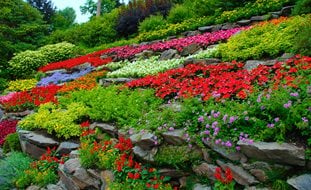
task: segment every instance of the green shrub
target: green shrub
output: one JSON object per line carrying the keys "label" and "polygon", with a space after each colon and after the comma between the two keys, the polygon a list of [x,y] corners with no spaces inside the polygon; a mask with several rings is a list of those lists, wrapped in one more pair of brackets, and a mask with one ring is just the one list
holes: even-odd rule
{"label": "green shrub", "polygon": [[262,25],[258,25],[253,28],[249,30],[244,31],[230,38],[227,43],[219,45],[218,49],[216,51],[216,55],[220,57],[225,61],[234,60],[238,60],[259,59],[265,57],[275,57],[280,55],[285,52],[294,52],[294,40],[298,33],[298,29],[302,26],[311,21],[309,16],[303,17],[297,16],[284,21],[278,24],[268,23]]}
{"label": "green shrub", "polygon": [[63,109],[51,103],[47,103],[40,106],[38,112],[28,116],[19,122],[19,126],[23,129],[31,130],[36,129],[45,129],[50,134],[55,133],[58,138],[63,138],[67,139],[71,137],[78,137],[81,133],[80,125],[75,122],[80,122],[80,119],[86,116],[88,112],[87,107],[80,103],[71,103],[64,107],[67,109]]}
{"label": "green shrub", "polygon": [[184,5],[177,5],[171,9],[167,18],[168,22],[174,24],[179,23],[185,20],[195,17],[191,10],[186,6]]}
{"label": "green shrub", "polygon": [[0,92],[1,92],[6,89],[8,85],[8,81],[4,78],[0,78]]}
{"label": "green shrub", "polygon": [[52,33],[46,40],[50,43],[57,43],[65,41],[81,46],[86,47],[92,47],[112,42],[117,39],[117,33],[115,29],[118,16],[118,10],[116,9],[100,17],[94,17],[88,22],[70,28],[66,30],[58,30]]}
{"label": "green shrub", "polygon": [[48,63],[55,62],[68,59],[73,57],[80,53],[79,52],[78,48],[74,45],[70,43],[64,42],[61,43],[49,45],[44,46],[38,49],[39,52],[43,52],[42,53],[46,58],[48,62]]}
{"label": "green shrub", "polygon": [[[293,46],[293,52],[297,54],[301,54],[307,56],[311,56],[311,19],[308,20],[310,21],[308,22],[307,22],[297,27],[298,32],[294,39]],[[309,17],[309,18],[311,18],[311,16]]]}
{"label": "green shrub", "polygon": [[311,0],[298,0],[296,3],[292,14],[294,15],[298,15],[311,13]]}
{"label": "green shrub", "polygon": [[22,52],[15,55],[9,62],[10,69],[13,75],[18,78],[28,78],[34,74],[38,68],[48,63],[47,57],[41,52],[39,51],[32,51],[28,50],[23,52]]}
{"label": "green shrub", "polygon": [[20,151],[21,149],[21,147],[18,135],[17,133],[13,133],[6,136],[4,146],[3,144],[3,149],[4,153],[6,153],[14,151]]}
{"label": "green shrub", "polygon": [[51,45],[47,45],[40,48],[36,51],[31,51],[29,50],[16,54],[9,62],[10,69],[13,75],[18,78],[29,78],[33,75],[35,74],[36,70],[40,67],[45,65],[51,62],[54,62],[64,60],[73,57],[77,55],[79,51],[78,51],[77,47],[69,43],[64,42],[62,43]]}
{"label": "green shrub", "polygon": [[59,100],[61,104],[65,105],[69,104],[73,102],[79,102],[85,104],[89,109],[88,114],[91,119],[97,121],[101,121],[115,123],[119,124],[122,127],[128,128],[139,125],[139,119],[146,113],[158,107],[162,102],[162,100],[154,96],[154,90],[134,90],[124,89],[120,90],[118,87],[112,86],[111,87],[105,88],[99,87],[90,91],[80,91],[71,93],[68,97],[62,98]]}
{"label": "green shrub", "polygon": [[216,10],[216,5],[215,1],[211,0],[186,0],[184,4],[187,8],[188,7],[191,12],[197,17],[201,17],[205,16],[214,15]]}
{"label": "green shrub", "polygon": [[143,32],[147,32],[155,30],[164,28],[166,24],[166,22],[163,17],[162,15],[151,15],[151,16],[145,19],[141,22],[140,22],[138,30],[140,33]]}
{"label": "green shrub", "polygon": [[20,153],[13,152],[7,157],[3,160],[0,160],[0,189],[6,190],[7,189],[13,189],[15,186],[15,181],[22,175],[24,170],[30,168],[30,164],[32,160],[24,154]]}
{"label": "green shrub", "polygon": [[170,145],[166,146],[161,146],[155,157],[155,160],[158,164],[163,165],[170,165],[178,168],[179,167],[184,167],[188,164],[201,159],[202,157],[201,152],[190,149],[187,145],[183,146],[175,146]]}
{"label": "green shrub", "polygon": [[29,90],[35,87],[38,81],[35,79],[23,79],[25,80],[20,80],[10,81],[8,84],[7,90],[10,91],[24,91]]}

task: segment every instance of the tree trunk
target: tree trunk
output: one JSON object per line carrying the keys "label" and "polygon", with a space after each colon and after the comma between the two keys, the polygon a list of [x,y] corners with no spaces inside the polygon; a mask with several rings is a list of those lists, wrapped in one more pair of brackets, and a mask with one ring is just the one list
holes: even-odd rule
{"label": "tree trunk", "polygon": [[98,0],[97,3],[97,9],[96,16],[99,17],[101,13],[101,0]]}

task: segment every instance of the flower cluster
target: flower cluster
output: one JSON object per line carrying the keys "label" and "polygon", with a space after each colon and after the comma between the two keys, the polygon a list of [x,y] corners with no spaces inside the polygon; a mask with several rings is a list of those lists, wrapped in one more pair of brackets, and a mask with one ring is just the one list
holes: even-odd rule
{"label": "flower cluster", "polygon": [[67,156],[65,155],[59,159],[60,158],[56,157],[55,151],[55,147],[51,150],[49,146],[46,153],[40,157],[40,160],[32,162],[31,165],[30,169],[24,171],[22,175],[18,178],[16,182],[16,186],[20,188],[24,188],[30,185],[31,184],[36,184],[42,186],[57,182],[58,177],[57,175],[58,165],[60,164],[64,164],[64,162],[67,158]]}
{"label": "flower cluster", "polygon": [[146,45],[134,46],[122,46],[109,49],[107,53],[111,54],[115,54],[120,58],[124,59],[132,57],[132,56],[145,50],[162,51],[173,48],[179,51],[182,51],[184,47],[186,47],[192,44],[197,44],[201,46],[207,46],[215,43],[219,41],[228,39],[229,38],[236,33],[247,28],[241,27],[239,27],[241,28],[236,28],[228,30],[223,30],[210,33],[199,34],[199,35],[170,40],[163,42],[157,42],[150,44]]}
{"label": "flower cluster", "polygon": [[0,104],[2,104],[5,110],[12,111],[21,111],[28,108],[32,108],[48,102],[52,102],[56,103],[57,101],[56,97],[55,96],[58,91],[61,87],[59,86],[54,85],[50,85],[48,86],[42,87],[38,87],[34,88],[29,91],[18,92],[12,93],[8,95],[3,98],[0,98]]}
{"label": "flower cluster", "polygon": [[93,70],[93,67],[87,67],[87,68],[80,70],[76,72],[71,73],[61,72],[61,71],[53,73],[51,76],[45,77],[40,80],[37,85],[40,86],[47,86],[51,84],[57,84],[65,82],[70,81],[83,76],[89,73]]}
{"label": "flower cluster", "polygon": [[235,184],[233,180],[233,176],[232,172],[230,168],[228,168],[225,170],[225,174],[223,176],[223,173],[220,167],[217,167],[215,171],[214,176],[216,179],[217,180],[215,184],[214,183],[214,187],[215,189],[224,190],[234,190],[234,186]]}
{"label": "flower cluster", "polygon": [[38,81],[35,79],[23,79],[25,80],[21,80],[11,81],[9,82],[7,90],[12,91],[24,91],[29,90],[34,87],[35,87]]}
{"label": "flower cluster", "polygon": [[73,81],[65,84],[62,87],[59,91],[61,93],[70,92],[76,90],[90,90],[97,86],[97,84],[96,79],[105,75],[106,73],[106,71],[96,71],[98,72],[93,72],[88,74]]}
{"label": "flower cluster", "polygon": [[[263,85],[272,80],[277,88],[285,79],[287,86],[294,86],[293,82],[298,71],[310,69],[311,65],[311,57],[302,57],[298,55],[284,63],[279,61],[272,67],[262,65],[250,71],[243,69],[244,64],[233,61],[232,63],[223,63],[216,65],[206,65],[192,64],[188,65],[184,68],[173,69],[163,73],[161,73],[156,76],[150,76],[127,83],[128,87],[148,86],[157,89],[156,95],[162,98],[169,96],[176,95],[180,97],[186,97],[201,96],[203,100],[207,100],[211,97],[217,99],[234,97],[244,99],[253,91],[254,85]],[[274,72],[276,74],[271,76]]]}
{"label": "flower cluster", "polygon": [[4,142],[7,135],[8,135],[15,132],[16,130],[16,126],[18,121],[14,120],[4,120],[0,122],[0,145],[3,145]]}
{"label": "flower cluster", "polygon": [[66,60],[64,61],[52,63],[49,64],[40,68],[39,67],[39,71],[45,72],[47,71],[61,69],[70,69],[76,66],[86,63],[91,63],[92,66],[96,67],[102,65],[104,65],[112,61],[112,58],[108,57],[109,58],[102,59],[100,58],[101,54],[105,53],[109,51],[109,49],[105,49],[107,50],[103,50],[89,54],[75,58]]}

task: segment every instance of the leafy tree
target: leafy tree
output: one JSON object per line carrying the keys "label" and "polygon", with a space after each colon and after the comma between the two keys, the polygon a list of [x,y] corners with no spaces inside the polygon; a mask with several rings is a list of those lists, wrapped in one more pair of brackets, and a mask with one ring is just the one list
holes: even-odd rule
{"label": "leafy tree", "polygon": [[[110,12],[115,8],[121,6],[121,2],[120,4],[119,0],[101,0],[101,14],[109,13]],[[86,14],[88,13],[92,15],[93,16],[95,16],[97,11],[97,0],[95,3],[94,0],[87,0],[83,6],[80,6],[80,9],[82,14]]]}
{"label": "leafy tree", "polygon": [[42,38],[47,32],[48,27],[44,22],[42,16],[39,11],[32,7],[27,3],[22,0],[1,0],[0,3],[0,77],[8,77],[7,75],[9,72],[7,68],[8,66],[7,61],[12,57],[14,53],[22,51],[29,49],[33,49],[41,45]]}
{"label": "leafy tree", "polygon": [[64,8],[66,9],[56,11],[55,15],[53,16],[52,21],[53,29],[66,29],[72,26],[73,26],[74,23],[76,18],[76,14],[74,9],[70,7]]}
{"label": "leafy tree", "polygon": [[52,18],[56,11],[56,7],[54,7],[53,3],[49,0],[27,0],[28,3],[32,6],[37,9],[42,13],[44,17],[43,18],[46,22],[50,24],[52,22]]}

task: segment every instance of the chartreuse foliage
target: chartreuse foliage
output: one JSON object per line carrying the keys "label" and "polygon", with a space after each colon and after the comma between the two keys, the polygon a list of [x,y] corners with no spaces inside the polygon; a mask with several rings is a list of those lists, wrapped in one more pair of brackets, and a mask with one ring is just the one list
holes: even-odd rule
{"label": "chartreuse foliage", "polygon": [[60,99],[60,103],[64,105],[69,105],[74,102],[78,102],[88,107],[88,113],[89,117],[93,120],[108,122],[115,122],[122,126],[130,127],[139,124],[139,119],[146,113],[156,108],[161,104],[162,100],[154,96],[154,90],[134,90],[124,89],[120,90],[118,87],[112,86],[107,88],[98,87],[90,91],[80,91],[71,93],[68,97],[64,97]]}
{"label": "chartreuse foliage", "polygon": [[64,109],[61,107],[51,103],[47,103],[40,106],[38,112],[28,116],[19,122],[19,126],[23,129],[31,130],[36,129],[46,129],[49,134],[54,134],[58,137],[67,139],[71,137],[78,137],[81,133],[80,125],[76,124],[79,120],[88,114],[88,108],[81,103],[71,103],[63,107],[67,109]]}
{"label": "chartreuse foliage", "polygon": [[293,47],[295,42],[294,40],[298,32],[297,28],[302,26],[311,21],[310,15],[302,17],[303,16],[297,16],[284,21],[276,24],[272,22],[267,23],[258,25],[253,28],[249,30],[243,31],[239,34],[230,38],[227,43],[220,45],[217,51],[216,55],[227,61],[230,60],[238,60],[259,59],[263,57],[275,57],[285,52],[292,52],[294,51]]}
{"label": "chartreuse foliage", "polygon": [[29,90],[35,87],[38,81],[35,79],[27,79],[23,80],[19,80],[11,81],[8,83],[8,87],[7,90],[10,91],[24,91]]}
{"label": "chartreuse foliage", "polygon": [[1,177],[0,189],[6,190],[7,189],[14,189],[15,186],[14,183],[23,173],[23,171],[29,168],[30,168],[31,159],[25,155],[21,153],[14,152],[9,155],[9,156],[2,160],[0,160],[0,179]]}
{"label": "chartreuse foliage", "polygon": [[64,42],[62,43],[51,45],[49,45],[42,47],[36,51],[33,51],[29,50],[16,54],[9,62],[10,69],[13,75],[18,78],[28,78],[32,76],[36,71],[38,68],[52,62],[60,61],[66,59],[71,58],[77,55],[78,51],[77,47],[76,46],[69,43]]}
{"label": "chartreuse foliage", "polygon": [[18,135],[17,133],[14,133],[7,135],[5,139],[5,141],[3,145],[3,149],[4,153],[6,153],[14,151],[20,151],[21,149],[21,147]]}

